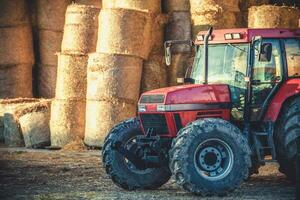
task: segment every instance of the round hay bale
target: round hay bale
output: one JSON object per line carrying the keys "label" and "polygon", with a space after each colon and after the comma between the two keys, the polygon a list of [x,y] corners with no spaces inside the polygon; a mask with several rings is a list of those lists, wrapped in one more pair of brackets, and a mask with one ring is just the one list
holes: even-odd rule
{"label": "round hay bale", "polygon": [[18,114],[18,121],[20,125],[21,131],[24,139],[25,147],[30,148],[42,148],[50,145],[50,130],[49,126],[50,114],[50,107],[51,101],[47,101],[38,103],[20,110],[15,114]]}
{"label": "round hay bale", "polygon": [[144,11],[146,10],[153,14],[161,13],[161,0],[146,0],[148,1],[142,0],[102,0],[102,7],[105,9],[110,8],[120,8],[136,10],[140,10]]}
{"label": "round hay bale", "polygon": [[1,0],[0,3],[0,27],[14,26],[26,23],[29,23],[29,16],[26,0]]}
{"label": "round hay bale", "polygon": [[98,29],[97,30],[98,24],[98,15],[101,10],[92,6],[78,5],[74,4],[67,7],[66,18],[64,29],[64,33],[61,48],[63,53],[80,53],[85,54],[91,52],[95,52],[96,50],[97,37]]}
{"label": "round hay bale", "polygon": [[112,98],[119,98],[129,100],[133,102],[137,102],[139,95],[140,85],[142,69],[142,59],[137,57],[117,55],[107,54],[102,54],[96,53],[90,55],[88,66],[87,91],[87,100],[102,100]]}
{"label": "round hay bale", "polygon": [[162,3],[163,7],[163,11],[166,13],[168,13],[180,11],[184,11],[189,12],[190,10],[190,0],[163,0]]}
{"label": "round hay bale", "polygon": [[56,66],[46,65],[39,65],[38,72],[38,95],[39,97],[48,98],[54,98],[55,96],[56,81],[57,73],[57,68]]}
{"label": "round hay bale", "polygon": [[50,65],[57,66],[57,58],[56,53],[61,51],[61,44],[63,36],[63,32],[58,31],[46,30],[40,30],[39,33],[39,43],[40,59],[41,63],[46,65]]}
{"label": "round hay bale", "polygon": [[[181,12],[174,12],[170,14],[170,18],[169,23],[166,28],[166,40],[190,40],[191,38],[191,17],[189,12],[183,12],[179,11]],[[172,48],[172,53],[187,53],[191,51],[191,47],[186,45],[173,45]]]}
{"label": "round hay bale", "polygon": [[98,147],[102,147],[104,140],[111,128],[120,122],[131,117],[136,116],[136,104],[130,104],[116,99],[112,99],[109,101],[96,101],[88,100],[86,108],[86,122],[84,142],[87,146]]}
{"label": "round hay bale", "polygon": [[195,38],[199,32],[200,31],[204,31],[208,30],[210,26],[212,26],[216,29],[236,28],[237,26],[237,18],[236,13],[228,11],[224,11],[223,9],[219,9],[218,12],[216,8],[216,11],[209,11],[205,13],[197,15],[196,14],[192,15],[192,20],[193,38]]}
{"label": "round hay bale", "polygon": [[151,22],[149,13],[134,10],[120,9],[105,9],[100,11],[99,20],[97,48],[96,52],[103,53],[128,55],[140,57],[146,59],[148,56],[150,49]]}
{"label": "round hay bale", "polygon": [[97,8],[101,8],[102,6],[101,1],[103,0],[75,0],[75,2],[76,4],[85,5],[93,6]]}
{"label": "round hay bale", "polygon": [[32,65],[30,64],[18,64],[14,65],[10,65],[2,66],[0,64],[0,98],[7,98],[28,97],[32,97]]}
{"label": "round hay bale", "polygon": [[150,55],[148,60],[144,62],[143,67],[142,79],[141,86],[141,92],[144,92],[159,88],[166,87],[167,85],[167,76],[166,67],[164,63],[164,57],[160,55]]}
{"label": "round hay bale", "polygon": [[176,55],[172,55],[172,61],[171,66],[168,66],[167,69],[167,74],[168,84],[169,86],[173,86],[178,85],[177,82],[177,78],[181,78],[185,77],[185,73],[188,67],[191,65],[190,60],[190,55],[188,54],[178,54]]}
{"label": "round hay bale", "polygon": [[62,54],[58,54],[58,66],[57,71],[56,88],[55,97],[58,99],[72,100],[85,99],[86,95],[87,79],[87,73],[88,55],[78,55]]}
{"label": "round hay bale", "polygon": [[83,139],[84,135],[85,123],[85,109],[86,103],[84,99],[79,101],[75,100],[60,100],[56,99],[52,101],[51,110],[50,124],[51,142],[51,146],[56,147],[61,147],[72,141],[74,141],[79,138]]}
{"label": "round hay bale", "polygon": [[168,21],[168,19],[167,15],[161,15],[163,14],[156,16],[154,20],[152,25],[151,36],[151,53],[149,54],[156,54],[163,53],[164,51],[164,33],[165,27]]}
{"label": "round hay bale", "polygon": [[190,0],[190,10],[192,14],[197,13],[197,14],[204,13],[208,10],[214,10],[216,5],[218,5],[222,7],[222,9],[227,10],[231,12],[238,12],[240,11],[239,4],[240,0],[225,0],[227,1],[221,0]]}
{"label": "round hay bale", "polygon": [[64,24],[65,20],[65,14],[67,7],[71,2],[71,0],[37,0],[37,11],[38,27],[41,29],[57,31],[62,31],[63,29]]}
{"label": "round hay bale", "polygon": [[254,6],[249,9],[248,20],[248,26],[251,28],[298,28],[298,21],[300,17],[300,11],[296,7],[280,6],[265,5],[263,6]]}
{"label": "round hay bale", "polygon": [[20,64],[21,63],[34,64],[34,57],[33,48],[32,33],[31,28],[28,24],[23,26],[10,27],[4,28],[0,28],[0,65]]}

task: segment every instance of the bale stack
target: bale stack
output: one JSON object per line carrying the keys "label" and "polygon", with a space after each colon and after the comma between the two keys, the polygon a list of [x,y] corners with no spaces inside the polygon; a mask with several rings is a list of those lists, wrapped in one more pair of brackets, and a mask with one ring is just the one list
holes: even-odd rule
{"label": "bale stack", "polygon": [[[111,128],[118,123],[123,120],[130,117],[134,117],[136,113],[136,104],[139,96],[143,59],[147,59],[149,53],[150,45],[151,22],[149,13],[142,10],[134,9],[125,9],[119,8],[102,9],[99,16],[99,26],[96,53],[90,55],[88,65],[86,119],[85,137],[84,141],[86,145],[96,147],[101,147],[105,137]],[[136,4],[137,1],[118,1],[125,4],[135,6],[144,4]]]}
{"label": "bale stack", "polygon": [[[169,22],[166,28],[166,40],[192,40],[191,28],[191,24],[190,5],[189,0],[183,0],[179,1],[166,0],[164,6],[165,10],[169,15]],[[185,71],[188,66],[186,65],[182,65],[182,63],[186,63],[187,58],[189,58],[191,50],[191,47],[184,45],[174,45],[171,50],[172,52],[172,65],[167,67],[167,77],[168,85],[171,86],[177,85],[177,77],[183,77]]]}
{"label": "bale stack", "polygon": [[66,13],[64,32],[62,43],[62,52],[58,54],[58,64],[56,86],[55,99],[52,105],[52,110],[50,123],[51,133],[51,146],[61,147],[73,141],[80,139],[82,140],[84,136],[85,122],[85,117],[87,77],[87,73],[88,53],[95,51],[97,38],[98,17],[100,10],[98,7],[82,5],[73,4],[73,5],[68,6]]}
{"label": "bale stack", "polygon": [[34,63],[34,58],[32,37],[32,33],[28,8],[25,0],[2,0],[0,3],[0,86],[0,98],[32,97],[32,67]]}
{"label": "bale stack", "polygon": [[[2,132],[0,132],[4,141],[6,145],[11,146],[22,146],[26,145],[26,147],[40,147],[49,144],[50,140],[50,136],[49,131],[39,131],[42,130],[49,130],[49,120],[50,110],[47,108],[50,108],[50,101],[30,98],[17,98],[19,99],[0,100],[0,126],[3,126]],[[39,115],[39,119],[30,117],[41,110],[44,113]],[[20,119],[25,115],[32,120],[26,120],[21,122]],[[24,140],[23,133],[27,134],[25,143]],[[43,107],[43,109],[39,108]],[[46,127],[42,129],[42,127]],[[21,131],[24,130],[24,132]]]}
{"label": "bale stack", "polygon": [[241,11],[240,14],[239,12],[237,17],[238,17],[240,20],[241,18],[239,27],[248,27],[248,11],[250,7],[254,6],[258,6],[265,5],[270,3],[270,0],[242,0],[244,1],[240,1],[239,6]]}
{"label": "bale stack", "polygon": [[212,26],[217,29],[230,28],[235,28],[240,24],[238,20],[237,15],[240,11],[239,6],[239,0],[231,0],[227,1],[221,0],[190,0],[191,8],[191,12],[193,31],[193,38],[195,38],[199,31],[208,30],[209,27]]}
{"label": "bale stack", "polygon": [[280,6],[265,5],[261,6],[254,6],[249,9],[248,22],[248,26],[251,28],[298,28],[298,21],[300,17],[300,11],[296,7]]}
{"label": "bale stack", "polygon": [[57,70],[57,58],[56,53],[61,51],[61,45],[63,34],[63,30],[65,18],[65,14],[67,7],[72,1],[70,0],[36,0],[37,4],[37,17],[39,41],[39,46],[40,58],[38,68],[38,93],[40,97],[49,98],[53,98],[55,95],[56,76]]}

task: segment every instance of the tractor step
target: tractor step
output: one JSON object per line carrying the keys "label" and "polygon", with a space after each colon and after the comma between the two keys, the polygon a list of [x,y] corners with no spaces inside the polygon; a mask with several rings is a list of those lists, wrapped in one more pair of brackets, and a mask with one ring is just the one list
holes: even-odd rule
{"label": "tractor step", "polygon": [[[252,132],[254,144],[255,144],[255,149],[257,156],[259,162],[262,163],[271,162],[275,162],[276,160],[276,154],[273,136],[274,128],[274,123],[270,122],[267,123],[267,128],[266,132]],[[270,159],[266,159],[267,153],[272,155],[271,156],[272,158]]]}

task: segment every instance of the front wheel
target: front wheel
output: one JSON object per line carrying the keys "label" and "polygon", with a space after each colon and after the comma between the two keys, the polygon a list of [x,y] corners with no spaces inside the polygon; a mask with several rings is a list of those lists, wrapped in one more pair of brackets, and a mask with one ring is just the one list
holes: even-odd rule
{"label": "front wheel", "polygon": [[133,164],[112,148],[112,144],[116,142],[121,142],[124,148],[131,150],[135,148],[136,144],[136,137],[143,134],[141,130],[140,122],[137,118],[133,118],[120,123],[111,130],[104,143],[102,154],[103,159],[103,163],[107,173],[114,183],[120,187],[127,190],[142,189],[154,189],[158,188],[168,181],[171,175],[170,171],[168,166],[157,168],[149,168],[144,170],[140,170],[136,168]]}
{"label": "front wheel", "polygon": [[243,180],[247,179],[251,165],[251,160],[250,156],[251,152],[246,138],[242,134],[238,128],[228,122],[221,119],[202,119],[194,122],[181,130],[176,138],[173,142],[170,152],[170,168],[177,183],[183,187],[186,190],[202,196],[219,195],[224,195],[239,186]]}

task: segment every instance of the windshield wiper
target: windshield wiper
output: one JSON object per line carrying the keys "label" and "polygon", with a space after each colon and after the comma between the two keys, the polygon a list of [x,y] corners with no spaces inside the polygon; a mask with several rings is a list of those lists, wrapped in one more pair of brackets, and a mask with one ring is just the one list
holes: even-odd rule
{"label": "windshield wiper", "polygon": [[232,43],[227,43],[228,45],[237,49],[239,49],[239,50],[244,52],[247,53],[247,51],[237,46],[230,44]]}

